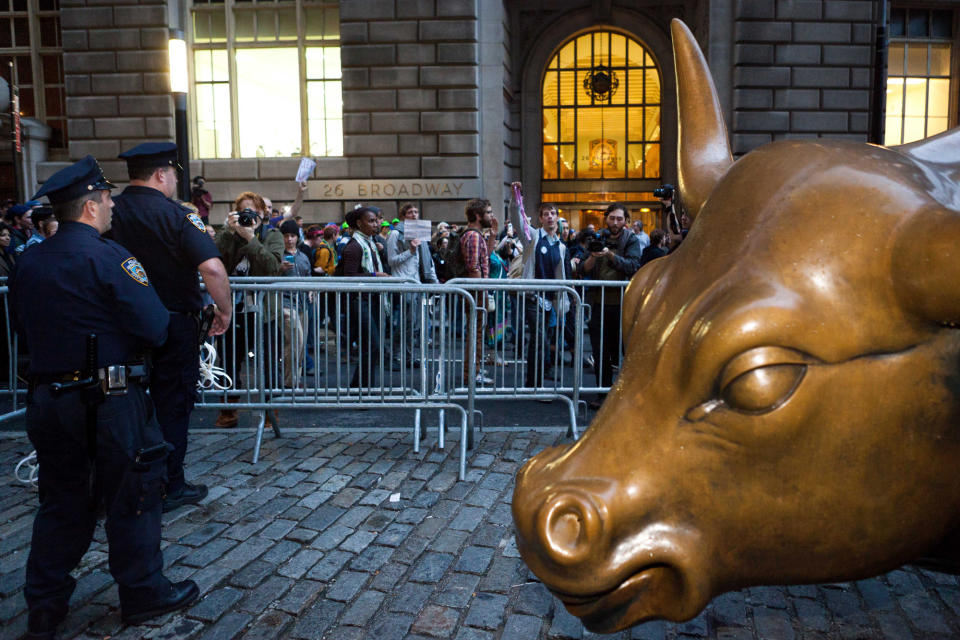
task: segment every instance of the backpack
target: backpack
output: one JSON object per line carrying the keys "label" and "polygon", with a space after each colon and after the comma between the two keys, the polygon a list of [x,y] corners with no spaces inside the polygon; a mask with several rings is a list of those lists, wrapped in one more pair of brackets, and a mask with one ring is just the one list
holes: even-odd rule
{"label": "backpack", "polygon": [[482,236],[477,229],[467,228],[463,233],[452,241],[449,250],[447,262],[447,269],[448,279],[462,278],[467,276],[467,266],[463,254],[461,243],[468,233],[472,232]]}
{"label": "backpack", "polygon": [[[327,252],[334,266],[334,273],[326,273],[327,276],[334,275],[339,262],[337,254],[334,248],[332,248],[326,241],[322,241],[314,250],[313,256],[311,260],[311,264],[312,268],[317,266],[316,261],[323,251]],[[311,273],[316,276],[320,274],[315,274],[311,268]]]}

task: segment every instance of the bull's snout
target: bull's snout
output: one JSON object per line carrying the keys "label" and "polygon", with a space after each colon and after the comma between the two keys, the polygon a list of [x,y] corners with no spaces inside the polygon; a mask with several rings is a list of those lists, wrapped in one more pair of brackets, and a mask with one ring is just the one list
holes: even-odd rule
{"label": "bull's snout", "polygon": [[553,491],[538,510],[535,527],[535,534],[542,543],[544,550],[551,560],[559,565],[568,566],[582,563],[592,550],[596,550],[603,531],[603,521],[600,508],[594,502],[595,498],[578,488],[567,487]]}
{"label": "bull's snout", "polygon": [[561,460],[570,447],[556,447],[544,451],[529,461],[519,473],[513,506],[521,551],[530,566],[553,566],[556,571],[571,578],[582,575],[577,569],[600,561],[606,549],[605,538],[605,523],[608,510],[604,497],[610,493],[609,481],[597,479],[570,480],[564,477]]}
{"label": "bull's snout", "polygon": [[593,631],[612,632],[657,616],[677,621],[692,618],[707,603],[711,590],[705,547],[695,527],[668,523],[660,519],[658,506],[663,494],[650,482],[626,485],[624,480],[594,470],[602,468],[575,446],[549,448],[530,460],[519,472],[512,504],[519,552],[528,566],[561,601]]}

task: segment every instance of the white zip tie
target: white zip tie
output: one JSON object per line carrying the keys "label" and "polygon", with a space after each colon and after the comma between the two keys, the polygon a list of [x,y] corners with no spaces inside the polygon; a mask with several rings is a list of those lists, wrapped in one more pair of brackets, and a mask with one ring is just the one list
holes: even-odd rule
{"label": "white zip tie", "polygon": [[224,368],[216,366],[217,356],[216,350],[210,342],[204,342],[201,348],[199,367],[199,373],[198,388],[206,390],[212,389],[220,391],[228,389],[233,387],[233,382],[230,376],[226,372]]}
{"label": "white zip tie", "polygon": [[24,458],[16,465],[14,473],[16,480],[27,485],[36,486],[38,481],[39,465],[37,461],[37,456],[36,451],[32,451],[29,455]]}

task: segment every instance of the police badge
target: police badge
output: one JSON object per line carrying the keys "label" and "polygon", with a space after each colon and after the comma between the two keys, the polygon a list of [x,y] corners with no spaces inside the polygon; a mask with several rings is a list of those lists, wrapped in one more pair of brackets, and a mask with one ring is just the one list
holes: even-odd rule
{"label": "police badge", "polygon": [[133,279],[144,286],[148,286],[149,284],[148,278],[145,270],[136,258],[131,257],[123,261],[122,266],[123,270]]}
{"label": "police badge", "polygon": [[191,223],[195,227],[202,232],[205,232],[205,226],[200,216],[194,213],[187,214],[187,218]]}

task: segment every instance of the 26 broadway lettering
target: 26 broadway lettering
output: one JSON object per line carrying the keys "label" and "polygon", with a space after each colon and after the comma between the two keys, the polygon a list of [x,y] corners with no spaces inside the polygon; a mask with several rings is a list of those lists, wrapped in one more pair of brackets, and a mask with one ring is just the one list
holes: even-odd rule
{"label": "26 broadway lettering", "polygon": [[361,183],[357,185],[357,197],[384,197],[388,198],[397,197],[461,197],[463,182],[438,183],[404,182],[399,183],[386,182],[382,183]]}

